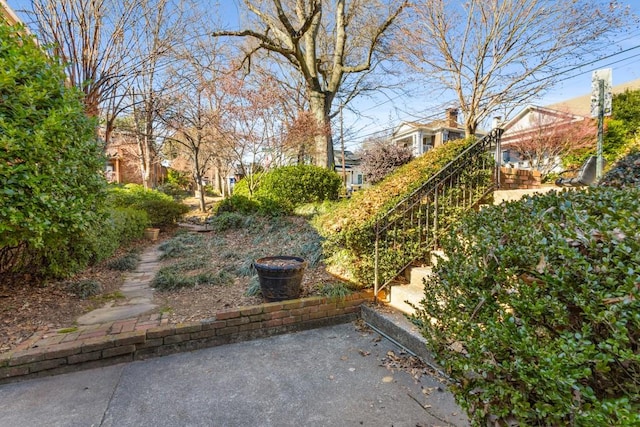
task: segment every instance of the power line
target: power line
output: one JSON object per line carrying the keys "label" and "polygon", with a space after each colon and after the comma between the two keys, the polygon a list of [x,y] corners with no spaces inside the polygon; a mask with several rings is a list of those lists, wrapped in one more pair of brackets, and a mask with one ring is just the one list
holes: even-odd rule
{"label": "power line", "polygon": [[[563,75],[583,68],[617,56],[640,48],[640,44],[618,52],[600,57],[585,63],[567,68],[550,75],[541,78],[533,81],[529,84],[531,85],[555,78]],[[567,76],[567,77],[557,80],[557,83],[572,79],[580,75],[595,71],[600,68],[611,66],[634,58],[640,57],[640,53],[614,61],[599,65],[598,67]],[[393,131],[394,127],[387,127],[362,135],[350,140],[347,146],[354,146],[360,143],[366,138],[387,132]],[[426,116],[414,116],[417,122],[425,120],[435,119],[440,113],[432,113]],[[372,106],[362,111],[368,111],[381,106],[395,99],[399,98],[402,94],[399,95]],[[456,99],[439,104],[442,106],[453,103],[457,103]],[[630,37],[622,40],[626,40],[633,37]],[[438,108],[433,106],[433,109]]]}

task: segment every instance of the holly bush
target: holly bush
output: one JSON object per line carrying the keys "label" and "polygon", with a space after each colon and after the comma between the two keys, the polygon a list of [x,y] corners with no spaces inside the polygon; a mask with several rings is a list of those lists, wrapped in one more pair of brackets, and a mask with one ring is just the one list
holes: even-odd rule
{"label": "holly bush", "polygon": [[106,184],[101,172],[104,166],[104,159],[95,134],[96,122],[85,115],[81,92],[66,86],[63,68],[55,59],[47,56],[34,39],[21,29],[7,26],[0,20],[0,122],[0,192],[2,196],[0,207],[0,271],[27,269],[31,272],[58,275],[65,275],[82,264],[85,254],[76,258],[75,241],[103,222],[104,216],[102,206]]}
{"label": "holly bush", "polygon": [[425,282],[425,294],[416,317],[432,351],[455,382],[453,390],[458,401],[468,412],[474,425],[617,426],[640,425],[640,220],[640,190],[594,187],[586,191],[555,192],[487,208],[467,216],[440,242],[448,258],[439,262],[434,275]]}

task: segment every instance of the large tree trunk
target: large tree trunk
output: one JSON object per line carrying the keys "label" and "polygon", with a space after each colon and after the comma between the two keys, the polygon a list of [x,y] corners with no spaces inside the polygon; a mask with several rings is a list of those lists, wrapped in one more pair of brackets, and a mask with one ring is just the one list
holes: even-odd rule
{"label": "large tree trunk", "polygon": [[310,91],[310,105],[311,111],[317,121],[318,127],[321,131],[314,137],[315,141],[314,164],[321,167],[329,168],[333,168],[334,162],[334,158],[333,145],[330,128],[330,114],[331,102],[329,94],[315,91]]}

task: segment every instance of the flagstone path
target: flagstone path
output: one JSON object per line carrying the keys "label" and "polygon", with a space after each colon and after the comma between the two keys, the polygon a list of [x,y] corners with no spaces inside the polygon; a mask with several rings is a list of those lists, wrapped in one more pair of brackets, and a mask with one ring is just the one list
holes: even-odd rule
{"label": "flagstone path", "polygon": [[159,249],[159,243],[146,249],[141,256],[141,260],[135,271],[124,274],[124,284],[121,288],[120,291],[125,298],[121,301],[111,302],[107,303],[104,307],[97,309],[85,314],[77,319],[77,325],[92,325],[105,323],[125,319],[134,318],[152,310],[158,306],[153,303],[153,290],[151,287],[151,283],[160,266],[159,260],[161,253]]}

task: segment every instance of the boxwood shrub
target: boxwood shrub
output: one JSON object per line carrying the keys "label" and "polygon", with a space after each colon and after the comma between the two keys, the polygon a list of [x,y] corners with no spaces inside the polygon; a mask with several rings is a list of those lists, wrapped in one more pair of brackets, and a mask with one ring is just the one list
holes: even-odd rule
{"label": "boxwood shrub", "polygon": [[320,202],[327,200],[337,200],[342,183],[341,179],[334,171],[311,165],[295,165],[276,168],[264,173],[257,174],[251,177],[251,181],[247,178],[238,182],[234,188],[234,196],[243,196],[255,202],[257,211],[266,214],[274,213],[278,214],[285,213],[292,213],[295,208],[304,204]]}
{"label": "boxwood shrub", "polygon": [[174,200],[171,196],[158,191],[146,189],[142,186],[137,184],[128,184],[124,186],[113,186],[109,188],[109,195],[108,200],[111,205],[115,207],[129,207],[146,212],[151,226],[156,227],[164,227],[173,225],[185,213],[190,209],[186,205]]}
{"label": "boxwood shrub", "polygon": [[445,369],[456,380],[453,390],[458,401],[468,412],[474,425],[615,426],[640,426],[640,189],[591,188],[587,191],[552,192],[548,194],[491,207],[466,217],[441,243],[448,258],[439,263],[434,274],[425,284],[425,297],[420,306],[416,320],[421,326],[429,346]]}

